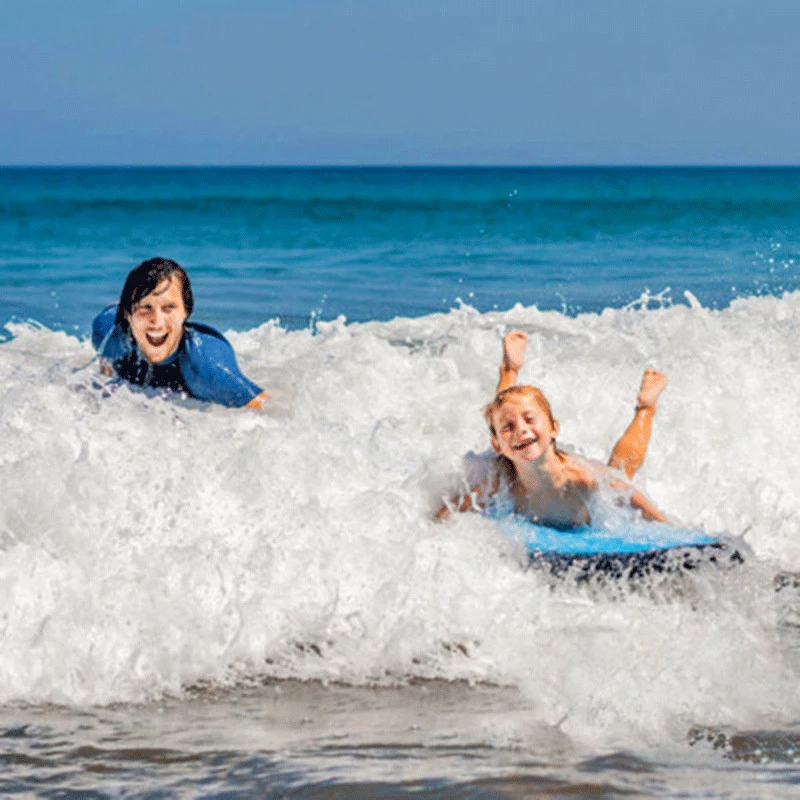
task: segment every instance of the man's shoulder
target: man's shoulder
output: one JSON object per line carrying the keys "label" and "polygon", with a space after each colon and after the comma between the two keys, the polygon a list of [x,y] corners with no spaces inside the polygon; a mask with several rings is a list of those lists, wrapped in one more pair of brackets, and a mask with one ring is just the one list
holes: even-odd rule
{"label": "man's shoulder", "polygon": [[92,326],[93,341],[96,334],[97,335],[105,336],[110,333],[116,322],[117,304],[110,304],[103,309],[100,313],[95,316]]}
{"label": "man's shoulder", "polygon": [[207,324],[194,321],[184,323],[186,330],[197,333],[202,336],[211,336],[215,338],[227,341],[226,337],[217,329]]}
{"label": "man's shoulder", "polygon": [[227,406],[243,406],[263,391],[255,384],[243,376],[238,366],[233,348],[225,336],[215,329],[201,323],[186,323],[184,338],[180,354],[182,373],[193,396]]}
{"label": "man's shoulder", "polygon": [[116,320],[117,314],[117,304],[111,304],[103,309],[93,320],[91,336],[93,348],[103,356],[114,360],[118,358],[130,349],[128,340]]}
{"label": "man's shoulder", "polygon": [[228,339],[221,333],[213,327],[200,323],[193,322],[185,324],[185,334],[182,348],[186,357],[200,369],[203,363],[216,364],[221,360],[226,361],[231,358],[235,359],[233,348]]}

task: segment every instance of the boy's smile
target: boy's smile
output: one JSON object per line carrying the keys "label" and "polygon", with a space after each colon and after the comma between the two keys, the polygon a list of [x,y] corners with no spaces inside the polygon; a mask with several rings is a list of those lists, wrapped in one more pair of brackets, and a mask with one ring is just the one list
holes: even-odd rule
{"label": "boy's smile", "polygon": [[534,444],[538,441],[538,436],[534,436],[532,437],[528,437],[518,444],[514,445],[514,449],[518,451],[522,451]]}
{"label": "boy's smile", "polygon": [[144,356],[150,363],[157,364],[166,360],[178,349],[183,333],[183,326],[187,316],[182,294],[182,288],[180,278],[165,278],[152,293],[147,295],[135,305],[132,312],[127,318],[135,341]]}

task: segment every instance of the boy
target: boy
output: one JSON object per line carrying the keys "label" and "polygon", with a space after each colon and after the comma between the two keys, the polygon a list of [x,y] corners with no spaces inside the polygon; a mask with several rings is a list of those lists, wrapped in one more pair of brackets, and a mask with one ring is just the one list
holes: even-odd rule
{"label": "boy", "polygon": [[[504,338],[504,353],[497,395],[484,411],[490,430],[492,445],[499,456],[488,479],[464,497],[442,507],[436,515],[437,520],[448,518],[452,504],[459,512],[485,506],[500,493],[512,502],[514,510],[541,524],[559,528],[587,525],[591,522],[592,497],[602,486],[617,493],[627,504],[639,510],[646,519],[668,522],[667,518],[645,497],[611,474],[602,466],[561,450],[556,443],[559,426],[543,393],[533,386],[515,386],[517,374],[522,365],[527,335],[515,331]],[[624,470],[629,479],[637,471],[645,456],[658,397],[667,383],[667,376],[648,369],[643,376],[634,419],[616,445],[609,461],[609,467]]]}

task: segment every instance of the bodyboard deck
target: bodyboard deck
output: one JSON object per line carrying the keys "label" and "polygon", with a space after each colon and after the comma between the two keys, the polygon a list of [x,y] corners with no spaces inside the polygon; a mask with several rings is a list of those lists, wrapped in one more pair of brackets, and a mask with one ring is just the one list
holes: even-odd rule
{"label": "bodyboard deck", "polygon": [[661,523],[633,522],[609,529],[590,526],[561,530],[541,526],[531,522],[515,521],[509,533],[524,542],[530,568],[547,569],[553,576],[571,576],[580,581],[602,576],[612,579],[637,579],[659,574],[692,571],[706,564],[721,567],[733,566],[745,562],[740,549],[732,544],[696,528],[685,528]]}

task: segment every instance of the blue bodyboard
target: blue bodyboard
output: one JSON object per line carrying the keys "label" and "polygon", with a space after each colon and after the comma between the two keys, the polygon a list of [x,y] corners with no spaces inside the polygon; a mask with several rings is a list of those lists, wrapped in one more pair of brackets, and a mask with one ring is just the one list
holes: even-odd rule
{"label": "blue bodyboard", "polygon": [[502,525],[505,535],[524,544],[531,567],[544,568],[557,577],[572,576],[579,581],[585,581],[601,575],[603,579],[639,579],[657,574],[693,571],[705,564],[717,567],[739,565],[744,559],[738,547],[696,528],[685,528],[657,522],[625,522],[610,528],[587,526],[563,530],[554,529],[516,518]]}
{"label": "blue bodyboard", "polygon": [[584,526],[565,530],[560,530],[529,523],[519,523],[519,530],[515,535],[522,538],[529,553],[550,553],[566,555],[602,555],[643,553],[681,547],[690,547],[715,543],[719,540],[696,528],[683,528],[661,523],[632,522],[609,530],[601,527]]}

